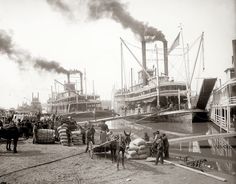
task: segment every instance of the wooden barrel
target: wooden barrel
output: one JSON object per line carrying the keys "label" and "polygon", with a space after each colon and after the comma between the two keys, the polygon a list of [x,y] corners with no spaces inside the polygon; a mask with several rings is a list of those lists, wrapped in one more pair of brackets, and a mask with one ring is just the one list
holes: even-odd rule
{"label": "wooden barrel", "polygon": [[55,130],[49,129],[39,129],[37,130],[36,143],[55,143]]}

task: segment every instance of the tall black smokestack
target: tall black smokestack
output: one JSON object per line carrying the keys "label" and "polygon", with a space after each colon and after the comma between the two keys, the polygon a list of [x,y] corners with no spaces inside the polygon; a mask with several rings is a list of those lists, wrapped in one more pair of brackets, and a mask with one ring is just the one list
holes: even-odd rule
{"label": "tall black smokestack", "polygon": [[164,72],[167,77],[168,75],[168,42],[167,41],[163,41],[164,56]]}
{"label": "tall black smokestack", "polygon": [[67,76],[67,81],[69,85],[70,82],[70,73],[68,71]]}
{"label": "tall black smokestack", "polygon": [[80,84],[81,90],[81,94],[83,94],[83,74],[84,73],[80,72]]}
{"label": "tall black smokestack", "polygon": [[233,55],[234,69],[234,76],[236,79],[236,40],[232,40],[233,51]]}
{"label": "tall black smokestack", "polygon": [[[146,70],[147,69],[146,64],[146,43],[143,39],[143,41],[141,41],[142,47],[142,63],[144,70]],[[143,84],[146,85],[147,85],[147,77],[146,72],[144,71],[142,72],[143,78]]]}

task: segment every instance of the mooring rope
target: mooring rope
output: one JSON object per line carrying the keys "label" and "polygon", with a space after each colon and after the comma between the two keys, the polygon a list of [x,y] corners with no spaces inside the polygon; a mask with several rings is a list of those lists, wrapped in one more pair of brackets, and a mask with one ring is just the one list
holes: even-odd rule
{"label": "mooring rope", "polygon": [[41,166],[49,164],[60,161],[66,159],[80,155],[84,153],[84,151],[76,154],[61,158],[47,162],[42,163],[35,165],[27,167],[13,171],[10,172],[5,174],[0,175],[0,178],[6,176],[10,175],[17,172],[23,171],[29,169],[35,168]]}

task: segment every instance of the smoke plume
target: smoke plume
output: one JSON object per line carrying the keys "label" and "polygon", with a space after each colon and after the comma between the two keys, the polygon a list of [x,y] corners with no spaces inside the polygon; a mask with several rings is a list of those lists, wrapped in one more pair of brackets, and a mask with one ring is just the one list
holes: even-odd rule
{"label": "smoke plume", "polygon": [[51,5],[51,7],[55,8],[55,10],[57,10],[64,14],[66,16],[70,18],[70,19],[74,19],[74,15],[73,15],[72,11],[69,6],[68,6],[63,2],[62,1],[64,0],[47,0],[47,3]]}
{"label": "smoke plume", "polygon": [[[127,10],[126,5],[118,1],[120,0],[87,0],[88,11],[88,15],[89,19],[94,20],[100,19],[103,18],[110,18],[119,23],[125,28],[126,28],[130,29],[133,33],[139,36],[140,40],[144,40],[148,42],[159,41],[166,41],[163,33],[155,28],[148,25],[141,21],[137,20],[133,17],[130,14]],[[50,5],[54,6],[55,7],[62,12],[66,11],[70,11],[70,9],[64,9],[64,7],[69,7],[65,3],[59,0],[47,0],[48,2],[50,1]]]}
{"label": "smoke plume", "polygon": [[6,31],[2,30],[0,30],[0,53],[5,54],[12,60],[14,61],[21,66],[22,65],[28,64],[30,63],[35,69],[44,70],[50,72],[54,72],[67,74],[69,71],[62,67],[58,62],[54,61],[49,61],[45,59],[41,58],[36,58],[32,56],[26,51],[19,49],[17,49],[13,42],[11,37]]}

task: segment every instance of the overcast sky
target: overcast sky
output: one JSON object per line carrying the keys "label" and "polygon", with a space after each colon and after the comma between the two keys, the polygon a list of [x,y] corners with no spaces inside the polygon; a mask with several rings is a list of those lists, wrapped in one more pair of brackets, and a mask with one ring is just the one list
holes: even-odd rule
{"label": "overcast sky", "polygon": [[[44,58],[58,62],[64,69],[77,69],[87,73],[87,84],[88,92],[92,93],[92,81],[94,80],[96,93],[100,95],[102,99],[111,99],[111,93],[113,86],[120,88],[120,37],[134,45],[140,47],[140,43],[136,35],[134,35],[130,29],[125,29],[118,23],[108,17],[96,20],[92,20],[88,19],[85,2],[84,0],[68,0],[64,1],[73,11],[73,16],[67,13],[58,11],[58,9],[51,5],[45,0],[0,0],[0,30],[4,31],[11,37],[16,49],[27,51],[31,56],[36,57]],[[232,47],[232,40],[236,38],[236,0],[125,0],[120,2],[126,4],[127,11],[134,18],[158,29],[164,34],[170,46],[178,33],[180,22],[183,26],[184,42],[191,44],[204,32],[204,59],[205,70],[202,72],[202,62],[199,62],[199,69],[194,76],[195,82],[203,77],[220,77],[224,82],[225,78],[224,71],[227,67],[231,67]],[[20,66],[15,62],[8,58],[6,54],[0,52],[0,107],[15,107],[19,104],[30,101],[32,92],[36,93],[39,92],[41,102],[45,103],[47,100],[51,91],[51,86],[54,85],[54,79],[64,82],[66,79],[66,75],[35,69],[29,64]],[[184,80],[182,58],[170,56],[169,61],[170,76],[178,80]],[[135,73],[141,69],[124,47],[124,57],[126,69],[126,77],[127,85],[129,85],[129,75],[130,67],[135,68]],[[140,49],[130,45],[130,47],[141,61],[141,53]],[[196,55],[196,49],[193,48],[189,58],[192,66]],[[148,57],[148,66],[152,66],[155,62],[151,63],[155,57],[152,53]],[[148,48],[154,48],[154,43],[148,44]],[[162,47],[159,42],[157,47]],[[79,80],[75,78],[72,80]]]}

